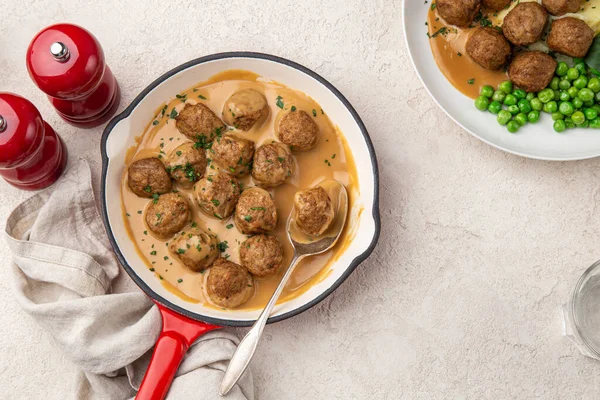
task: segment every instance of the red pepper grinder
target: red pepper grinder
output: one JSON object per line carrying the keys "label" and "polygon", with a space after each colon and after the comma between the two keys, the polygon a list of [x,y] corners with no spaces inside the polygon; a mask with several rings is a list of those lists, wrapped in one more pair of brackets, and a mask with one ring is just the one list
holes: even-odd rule
{"label": "red pepper grinder", "polygon": [[61,176],[67,161],[67,151],[65,145],[52,128],[42,118],[36,107],[30,102],[24,98],[14,94],[0,92],[0,175],[9,183],[18,188],[28,190],[35,190],[44,188],[54,183]]}
{"label": "red pepper grinder", "polygon": [[120,100],[120,91],[117,82],[110,69],[106,64],[102,48],[96,38],[88,31],[78,26],[69,24],[58,24],[46,28],[37,34],[30,44],[27,53],[27,66],[30,76],[34,82],[48,97],[60,116],[69,123],[81,128],[91,128],[107,122],[117,110]]}

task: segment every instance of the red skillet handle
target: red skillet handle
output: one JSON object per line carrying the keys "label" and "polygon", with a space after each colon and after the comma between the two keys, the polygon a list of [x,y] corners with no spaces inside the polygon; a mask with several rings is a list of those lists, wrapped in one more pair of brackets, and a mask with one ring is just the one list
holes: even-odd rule
{"label": "red skillet handle", "polygon": [[193,320],[176,313],[157,303],[162,316],[163,324],[161,333],[157,342],[148,368],[136,397],[137,400],[161,400],[165,399],[180,363],[188,349],[195,340],[203,334],[221,327]]}

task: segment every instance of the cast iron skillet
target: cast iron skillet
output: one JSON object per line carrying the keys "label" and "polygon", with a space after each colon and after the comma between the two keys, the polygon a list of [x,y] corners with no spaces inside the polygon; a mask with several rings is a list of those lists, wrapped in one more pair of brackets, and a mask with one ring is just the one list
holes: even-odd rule
{"label": "cast iron skillet", "polygon": [[[121,144],[123,149],[133,145],[133,136],[140,134],[158,106],[169,98],[162,98],[154,103],[151,99],[167,89],[172,95],[212,76],[203,74],[203,69],[247,69],[289,85],[293,88],[304,91],[325,106],[322,99],[314,96],[311,92],[286,81],[300,79],[324,92],[325,98],[331,97],[329,108],[341,107],[347,117],[363,137],[354,139],[363,155],[361,159],[356,158],[355,148],[348,140],[357,164],[361,189],[365,186],[371,187],[372,192],[364,194],[368,204],[364,204],[364,211],[357,220],[361,228],[344,255],[355,247],[360,247],[360,252],[347,262],[333,281],[324,285],[317,294],[304,303],[292,307],[289,311],[274,314],[269,323],[280,321],[296,315],[316,305],[334,291],[374,249],[380,233],[380,219],[378,205],[379,179],[376,155],[367,131],[358,114],[342,94],[326,80],[314,72],[292,61],[267,54],[244,52],[232,52],[211,55],[192,60],[164,74],[144,89],[122,113],[113,118],[104,130],[101,143],[102,161],[101,195],[103,219],[110,242],[120,263],[133,280],[158,306],[163,319],[163,326],[144,380],[136,399],[161,399],[166,396],[171,382],[182,359],[189,346],[201,335],[222,325],[231,326],[250,326],[256,317],[248,318],[233,317],[227,311],[218,312],[218,316],[204,314],[183,303],[172,298],[156,284],[156,279],[136,254],[132,256],[129,239],[124,237],[122,227],[123,223],[120,208],[120,185],[115,180],[120,178],[124,165],[124,153],[115,154],[113,150]],[[337,123],[335,113],[329,112],[333,122]],[[367,178],[360,180],[360,174],[366,174]],[[365,229],[362,222],[366,217]],[[358,200],[362,200],[362,190]],[[261,74],[262,68],[267,74]]]}

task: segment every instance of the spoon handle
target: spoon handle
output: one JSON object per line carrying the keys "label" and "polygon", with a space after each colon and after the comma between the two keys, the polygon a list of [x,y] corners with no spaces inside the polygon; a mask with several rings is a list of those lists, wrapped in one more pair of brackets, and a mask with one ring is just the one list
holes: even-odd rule
{"label": "spoon handle", "polygon": [[259,317],[250,330],[240,343],[237,349],[233,355],[226,371],[219,390],[221,396],[225,395],[233,388],[247,368],[255,352],[268,319],[276,303],[292,273],[298,263],[304,256],[295,254],[289,267],[271,298]]}

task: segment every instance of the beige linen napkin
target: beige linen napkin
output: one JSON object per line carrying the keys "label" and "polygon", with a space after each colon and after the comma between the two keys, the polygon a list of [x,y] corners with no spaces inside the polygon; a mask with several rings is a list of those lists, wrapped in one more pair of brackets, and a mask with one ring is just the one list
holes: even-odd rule
{"label": "beige linen napkin", "polygon": [[[12,272],[18,302],[48,333],[59,347],[81,371],[72,397],[80,399],[125,399],[134,396],[142,380],[161,326],[160,315],[157,309],[145,294],[138,289],[121,269],[112,252],[96,207],[89,166],[85,160],[78,160],[51,189],[37,194],[17,207],[10,215],[6,224],[6,238],[13,255],[14,264]],[[168,399],[219,399],[218,388],[227,364],[236,348],[238,338],[219,329],[201,337],[192,347],[182,363],[168,395]],[[247,373],[227,399],[254,399],[251,374]]]}

